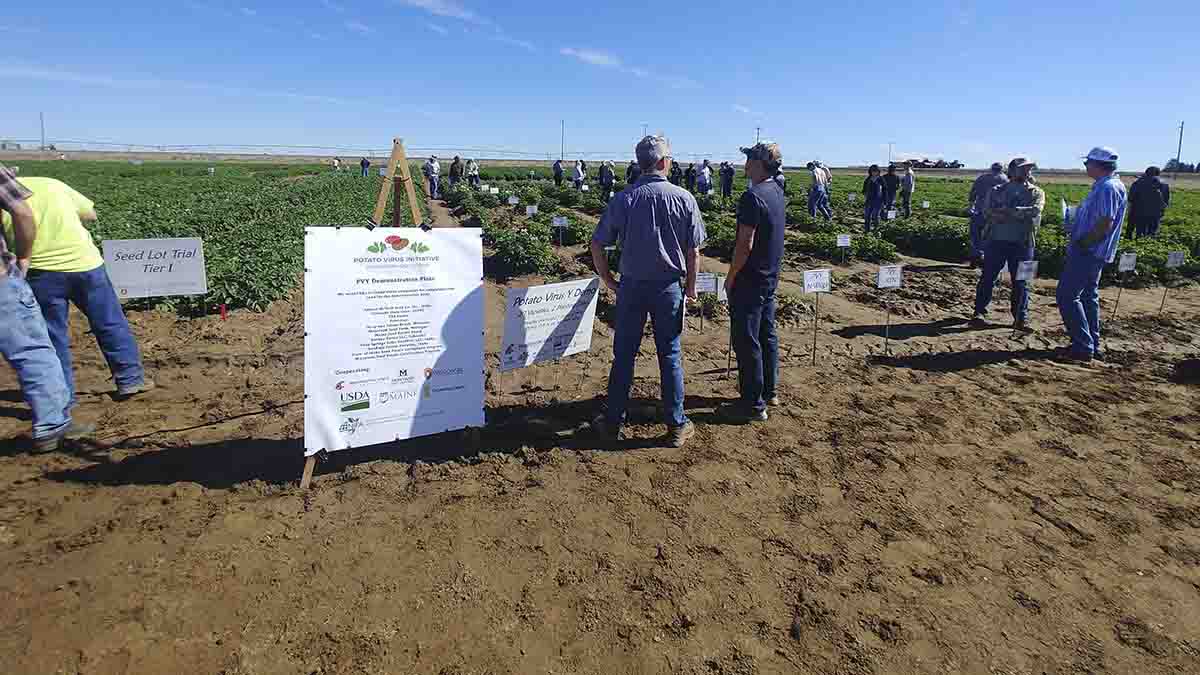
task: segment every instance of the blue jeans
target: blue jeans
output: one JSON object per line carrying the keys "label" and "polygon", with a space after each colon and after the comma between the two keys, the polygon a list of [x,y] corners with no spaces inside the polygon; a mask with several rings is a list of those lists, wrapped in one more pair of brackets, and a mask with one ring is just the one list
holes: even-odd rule
{"label": "blue jeans", "polygon": [[1139,220],[1134,226],[1134,232],[1135,238],[1142,237],[1156,237],[1160,228],[1162,216],[1161,215],[1156,218],[1148,218],[1144,220]]}
{"label": "blue jeans", "polygon": [[730,304],[732,339],[738,362],[741,403],[746,409],[758,412],[767,409],[766,401],[775,396],[778,371],[778,339],[775,327],[776,302],[774,289],[766,289],[735,284]]}
{"label": "blue jeans", "polygon": [[902,192],[901,195],[903,213],[905,218],[911,217],[911,204],[912,192]]}
{"label": "blue jeans", "polygon": [[25,280],[11,276],[0,277],[0,324],[0,351],[15,371],[21,386],[23,397],[32,410],[33,426],[32,436],[36,440],[52,436],[68,427],[71,421],[68,412],[69,395],[63,375],[63,367],[51,343],[43,317],[33,292]]}
{"label": "blue jeans", "polygon": [[369,171],[367,167],[362,167],[361,169],[361,173],[362,177],[368,177],[369,173]]}
{"label": "blue jeans", "polygon": [[436,199],[438,195],[439,179],[437,176],[429,176],[428,179],[429,192],[428,197],[431,199]]}
{"label": "blue jeans", "polygon": [[822,185],[813,185],[808,196],[808,209],[811,217],[815,218],[818,211],[820,211],[827,221],[832,219],[832,213],[829,206],[829,201],[827,189]]}
{"label": "blue jeans", "polygon": [[86,316],[119,390],[144,383],[144,373],[140,353],[105,268],[101,266],[89,271],[68,273],[43,271],[30,271],[29,282],[40,306],[51,341],[58,355],[69,396],[69,406],[76,404],[68,318],[70,304],[74,304]]}
{"label": "blue jeans", "polygon": [[1016,322],[1025,322],[1028,317],[1028,304],[1029,292],[1027,282],[1015,280],[1020,262],[1034,260],[1034,248],[1023,242],[999,241],[988,241],[985,247],[985,260],[981,276],[976,290],[975,313],[979,315],[985,315],[992,300],[995,283],[1006,263],[1013,279],[1012,284],[1011,313]]}
{"label": "blue jeans", "polygon": [[721,189],[723,199],[724,198],[731,198],[732,194],[733,187],[731,182],[727,182],[722,184]]}
{"label": "blue jeans", "polygon": [[1105,262],[1088,255],[1069,252],[1057,288],[1056,297],[1061,316],[1071,341],[1071,351],[1080,356],[1095,355],[1100,351],[1099,283]]}
{"label": "blue jeans", "polygon": [[641,281],[622,279],[618,295],[614,341],[614,357],[608,385],[606,421],[615,428],[623,422],[628,405],[634,372],[635,358],[640,348],[647,316],[651,318],[660,368],[662,402],[667,424],[672,427],[679,427],[687,422],[684,412],[684,377],[681,341],[683,322],[683,292],[678,280],[660,281]]}
{"label": "blue jeans", "polygon": [[984,243],[982,240],[982,230],[985,223],[985,219],[982,213],[976,213],[971,216],[969,233],[970,237],[971,257],[976,258],[984,257]]}
{"label": "blue jeans", "polygon": [[884,205],[883,200],[874,201],[868,200],[864,209],[865,226],[863,231],[870,232],[873,226],[878,226],[880,221]]}

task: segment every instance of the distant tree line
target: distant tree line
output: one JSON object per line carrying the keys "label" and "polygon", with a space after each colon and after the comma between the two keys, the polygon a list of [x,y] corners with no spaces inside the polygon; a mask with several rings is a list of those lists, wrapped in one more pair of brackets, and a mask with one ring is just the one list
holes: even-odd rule
{"label": "distant tree line", "polygon": [[1192,164],[1182,162],[1178,162],[1172,158],[1166,162],[1163,173],[1200,173],[1200,163]]}

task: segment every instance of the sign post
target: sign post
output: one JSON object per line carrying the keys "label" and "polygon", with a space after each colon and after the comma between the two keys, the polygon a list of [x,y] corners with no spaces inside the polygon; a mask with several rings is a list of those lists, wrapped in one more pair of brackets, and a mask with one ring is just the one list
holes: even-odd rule
{"label": "sign post", "polygon": [[1121,254],[1118,263],[1118,293],[1110,320],[1116,320],[1120,300],[1124,285],[1121,275],[1125,273],[1127,280],[1127,275],[1136,269],[1137,254],[1134,252]]}
{"label": "sign post", "polygon": [[564,245],[563,240],[563,231],[569,227],[567,216],[555,216],[552,220],[552,228],[557,230],[560,248]]}
{"label": "sign post", "polygon": [[[890,266],[881,266],[878,271],[877,278],[877,288],[882,289],[897,289],[901,287],[902,281],[902,265],[894,265]],[[889,298],[885,305],[887,315],[885,325],[885,342],[884,355],[890,354],[890,328],[891,302]]]}
{"label": "sign post", "polygon": [[[1167,270],[1176,269],[1182,266],[1186,260],[1187,255],[1187,251],[1177,251],[1168,253],[1166,265]],[[1165,309],[1165,305],[1169,288],[1169,280],[1164,283],[1164,292],[1159,314],[1161,316]]]}
{"label": "sign post", "polygon": [[850,234],[839,234],[837,237],[837,247],[841,250],[842,256],[842,264],[846,264],[847,250],[852,246],[852,239]]}
{"label": "sign post", "polygon": [[831,292],[831,269],[825,269],[804,271],[804,293],[816,293],[813,328],[813,341],[812,364],[815,368],[817,357],[817,341],[819,318],[819,299],[821,294]]}

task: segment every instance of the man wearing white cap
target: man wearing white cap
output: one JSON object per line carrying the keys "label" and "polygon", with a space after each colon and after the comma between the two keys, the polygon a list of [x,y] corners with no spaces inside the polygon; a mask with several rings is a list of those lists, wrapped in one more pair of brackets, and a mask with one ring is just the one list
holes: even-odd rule
{"label": "man wearing white cap", "polygon": [[1096,147],[1084,158],[1088,176],[1095,181],[1088,195],[1079,206],[1072,221],[1063,224],[1068,241],[1065,265],[1057,289],[1057,304],[1072,343],[1063,355],[1068,360],[1086,362],[1100,356],[1099,283],[1104,265],[1115,260],[1127,204],[1127,191],[1116,172],[1118,156],[1110,147]]}

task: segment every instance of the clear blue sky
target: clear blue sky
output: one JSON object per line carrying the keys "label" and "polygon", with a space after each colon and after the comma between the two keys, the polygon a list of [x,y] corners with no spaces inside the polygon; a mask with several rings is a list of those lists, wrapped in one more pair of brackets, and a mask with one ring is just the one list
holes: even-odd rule
{"label": "clear blue sky", "polygon": [[[1174,155],[1179,121],[1200,110],[1196,49],[1200,2],[835,2],[808,4],[775,1],[650,3],[643,1],[486,3],[481,0],[312,0],[307,2],[188,0],[95,3],[73,0],[6,7],[0,22],[0,138],[37,138],[39,111],[46,111],[49,138],[156,144],[293,144],[383,148],[398,134],[414,147],[505,147],[558,155],[560,119],[567,119],[566,152],[629,153],[644,124],[671,137],[677,156],[730,157],[762,127],[764,137],[780,142],[789,165],[815,158],[838,164],[887,161],[889,140],[898,154],[960,159],[975,167],[1024,152],[1046,167],[1073,167],[1092,145],[1111,144],[1136,171]],[[1185,139],[1184,161],[1200,160],[1200,115],[1193,114],[1191,139]]]}

